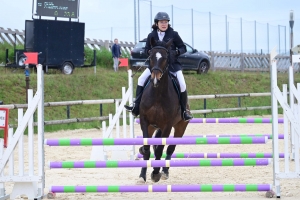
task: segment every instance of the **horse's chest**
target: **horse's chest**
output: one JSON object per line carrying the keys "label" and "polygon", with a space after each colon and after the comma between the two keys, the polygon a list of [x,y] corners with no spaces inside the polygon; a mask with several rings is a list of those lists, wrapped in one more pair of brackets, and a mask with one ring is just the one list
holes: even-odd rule
{"label": "horse's chest", "polygon": [[168,121],[173,120],[174,116],[176,115],[177,109],[175,108],[169,109],[165,107],[157,106],[152,106],[145,114],[146,117],[148,122],[151,124],[156,125],[163,123],[167,123]]}

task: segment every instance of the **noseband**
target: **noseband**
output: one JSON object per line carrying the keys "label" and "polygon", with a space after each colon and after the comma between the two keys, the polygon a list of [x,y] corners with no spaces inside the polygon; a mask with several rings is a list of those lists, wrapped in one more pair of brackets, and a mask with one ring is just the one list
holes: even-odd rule
{"label": "noseband", "polygon": [[160,46],[156,46],[151,49],[162,49],[166,51],[168,56],[167,61],[167,67],[164,68],[164,70],[161,70],[157,65],[155,66],[151,69],[151,73],[155,70],[156,70],[160,71],[162,75],[161,74],[161,78],[163,75],[167,70],[169,66],[169,50],[167,48]]}

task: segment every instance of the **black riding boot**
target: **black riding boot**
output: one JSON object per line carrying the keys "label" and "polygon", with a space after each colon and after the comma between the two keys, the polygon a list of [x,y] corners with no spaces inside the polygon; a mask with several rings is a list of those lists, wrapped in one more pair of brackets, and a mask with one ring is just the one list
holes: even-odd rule
{"label": "black riding boot", "polygon": [[130,112],[132,112],[132,113],[136,118],[139,114],[139,107],[143,91],[144,87],[137,85],[136,92],[136,97],[135,101],[132,106],[130,106],[124,105],[125,109]]}
{"label": "black riding boot", "polygon": [[187,107],[187,91],[183,91],[185,92],[181,92],[180,99],[181,97],[181,104],[182,116],[185,121],[188,121],[192,119],[194,117],[189,113],[191,112],[187,112],[186,105]]}

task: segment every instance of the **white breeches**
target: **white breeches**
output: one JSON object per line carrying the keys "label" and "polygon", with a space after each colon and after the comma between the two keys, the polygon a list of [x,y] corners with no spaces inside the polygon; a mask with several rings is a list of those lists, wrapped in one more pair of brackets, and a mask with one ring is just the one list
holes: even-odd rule
{"label": "white breeches", "polygon": [[[170,72],[176,76],[179,82],[181,91],[182,92],[186,91],[186,85],[185,80],[183,74],[181,70],[180,70],[176,72]],[[144,86],[145,80],[146,82],[147,77],[151,75],[151,73],[149,69],[150,68],[146,68],[139,78],[138,79],[138,85],[140,86]]]}

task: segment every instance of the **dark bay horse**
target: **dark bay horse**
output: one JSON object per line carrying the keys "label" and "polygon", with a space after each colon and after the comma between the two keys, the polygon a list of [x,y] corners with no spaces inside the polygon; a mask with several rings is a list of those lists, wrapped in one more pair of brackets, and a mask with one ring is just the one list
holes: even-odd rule
{"label": "dark bay horse", "polygon": [[[170,76],[169,75],[169,55],[169,51],[172,44],[172,39],[167,43],[159,41],[155,41],[154,38],[151,38],[151,44],[152,48],[149,56],[151,72],[150,82],[144,89],[144,90],[140,105],[140,124],[143,134],[143,138],[151,138],[156,130],[155,138],[168,138],[173,126],[174,130],[174,137],[182,137],[189,122],[183,121],[181,114],[181,109],[178,94],[175,90]],[[154,167],[151,176],[152,182],[158,182],[161,178],[166,180],[169,176],[169,168],[164,166],[162,172],[160,172],[160,167]],[[142,155],[144,160],[149,160],[150,156],[150,145],[143,145],[139,150]],[[156,160],[160,160],[162,156],[164,145],[156,145],[153,147]],[[146,183],[146,176],[147,168],[142,168],[138,182],[139,184]],[[171,160],[171,156],[175,149],[176,145],[169,145],[166,152],[167,155],[166,160]]]}

